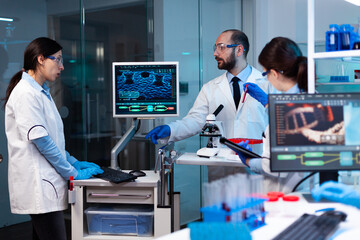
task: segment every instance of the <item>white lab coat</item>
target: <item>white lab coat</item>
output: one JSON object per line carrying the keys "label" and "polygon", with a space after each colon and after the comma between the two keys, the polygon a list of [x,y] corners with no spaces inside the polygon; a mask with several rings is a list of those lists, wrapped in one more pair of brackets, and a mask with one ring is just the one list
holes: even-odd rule
{"label": "white lab coat", "polygon": [[[236,109],[229,83],[225,73],[220,76],[210,81],[203,86],[193,106],[187,115],[182,120],[178,120],[169,124],[171,131],[169,141],[179,141],[200,133],[206,121],[206,116],[214,111],[222,104],[224,107],[220,113],[216,117],[216,121],[222,121],[224,130],[224,136],[227,138],[239,138],[262,139],[262,135],[268,123],[268,116],[263,106],[258,101],[247,94],[244,103],[242,103],[243,96],[241,96],[240,102],[237,111]],[[258,70],[252,67],[251,73],[246,82],[255,83],[267,93],[272,93],[275,89],[261,74]],[[214,180],[225,176],[232,173],[225,173],[226,170],[220,170],[224,173],[215,173],[216,170],[212,167],[209,167],[209,181]],[[255,147],[253,145],[253,150],[259,154],[263,153],[261,144]],[[216,167],[219,171],[220,167]]]}
{"label": "white lab coat", "polygon": [[67,208],[67,183],[63,178],[38,150],[31,140],[49,135],[57,146],[63,156],[66,158],[64,137],[62,120],[52,99],[50,101],[46,95],[41,91],[42,87],[35,82],[31,83],[26,79],[32,79],[27,73],[23,73],[23,77],[13,90],[7,103],[5,111],[5,126],[8,143],[9,160],[8,171],[8,180],[11,209],[11,213],[22,214],[37,214],[63,210]]}
{"label": "white lab coat", "polygon": [[[269,126],[267,126],[264,136],[263,141],[263,154],[261,159],[254,159],[250,160],[249,165],[251,170],[264,176],[264,192],[274,191],[278,191],[286,193],[290,193],[299,181],[303,179],[305,173],[297,172],[271,172],[270,167],[270,143]],[[290,89],[285,93],[300,93],[300,90],[297,84]]]}
{"label": "white lab coat", "polygon": [[[263,140],[263,153],[261,161],[261,171],[254,171],[264,175],[264,192],[277,191],[282,192],[286,194],[291,192],[298,182],[302,180],[304,176],[304,173],[298,172],[271,172],[270,167],[270,143],[269,130],[269,126],[267,126],[265,134],[265,138]],[[251,159],[250,161],[259,160],[257,159]],[[251,162],[250,165],[251,168]]]}

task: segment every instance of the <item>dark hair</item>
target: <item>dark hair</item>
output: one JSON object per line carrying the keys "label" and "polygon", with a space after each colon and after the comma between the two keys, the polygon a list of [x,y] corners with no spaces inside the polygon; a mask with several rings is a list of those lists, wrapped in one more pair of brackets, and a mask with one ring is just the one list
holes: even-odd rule
{"label": "dark hair", "polygon": [[38,65],[37,57],[41,55],[45,57],[53,54],[61,50],[62,46],[55,41],[49,38],[45,37],[41,37],[33,40],[26,48],[24,54],[24,62],[23,69],[16,73],[11,79],[7,89],[5,98],[3,100],[5,101],[4,106],[5,106],[9,98],[12,91],[21,79],[23,71],[32,70],[36,72]]}
{"label": "dark hair", "polygon": [[267,43],[261,52],[258,58],[259,63],[267,70],[273,69],[277,71],[281,71],[284,76],[294,79],[297,83],[300,90],[307,91],[307,58],[303,56],[301,51],[297,44],[293,41],[287,38],[281,37],[277,37],[272,39],[269,43]]}
{"label": "dark hair", "polygon": [[232,32],[231,40],[235,43],[233,44],[241,44],[244,48],[244,55],[246,59],[247,55],[247,54],[249,50],[250,44],[249,46],[248,36],[247,38],[246,34],[239,30],[235,29],[230,29],[223,31],[223,33],[228,32]]}

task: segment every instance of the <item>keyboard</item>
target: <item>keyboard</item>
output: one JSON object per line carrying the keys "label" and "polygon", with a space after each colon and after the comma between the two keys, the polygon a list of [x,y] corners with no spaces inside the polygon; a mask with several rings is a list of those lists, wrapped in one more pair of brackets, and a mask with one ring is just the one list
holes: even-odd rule
{"label": "keyboard", "polygon": [[319,216],[315,215],[308,214],[304,214],[288,227],[273,239],[274,240],[320,240],[327,239],[327,237],[334,233],[337,227],[341,221],[345,221],[347,215],[345,213],[338,211],[328,211]]}
{"label": "keyboard", "polygon": [[96,175],[94,176],[113,183],[118,183],[132,181],[136,179],[137,177],[131,174],[120,171],[122,170],[117,170],[107,167],[101,167],[102,170],[104,170],[104,173]]}

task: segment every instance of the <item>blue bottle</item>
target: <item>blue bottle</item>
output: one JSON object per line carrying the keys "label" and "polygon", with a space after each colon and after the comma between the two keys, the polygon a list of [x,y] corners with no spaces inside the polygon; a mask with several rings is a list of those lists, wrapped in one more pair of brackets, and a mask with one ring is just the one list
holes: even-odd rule
{"label": "blue bottle", "polygon": [[340,50],[350,50],[352,47],[351,35],[353,30],[353,27],[349,24],[344,24],[340,26]]}
{"label": "blue bottle", "polygon": [[336,24],[330,24],[329,27],[330,28],[326,33],[326,51],[338,51],[339,49],[339,26]]}

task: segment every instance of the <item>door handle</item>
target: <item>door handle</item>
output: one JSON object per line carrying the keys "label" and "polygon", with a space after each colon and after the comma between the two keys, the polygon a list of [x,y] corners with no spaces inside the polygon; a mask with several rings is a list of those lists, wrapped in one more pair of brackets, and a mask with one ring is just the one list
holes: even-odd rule
{"label": "door handle", "polygon": [[146,199],[151,198],[151,194],[133,194],[135,195],[129,194],[117,194],[99,193],[89,193],[89,197],[101,197],[118,198],[131,198],[142,199]]}
{"label": "door handle", "polygon": [[0,155],[0,163],[2,163],[3,159],[3,157],[1,153]]}

